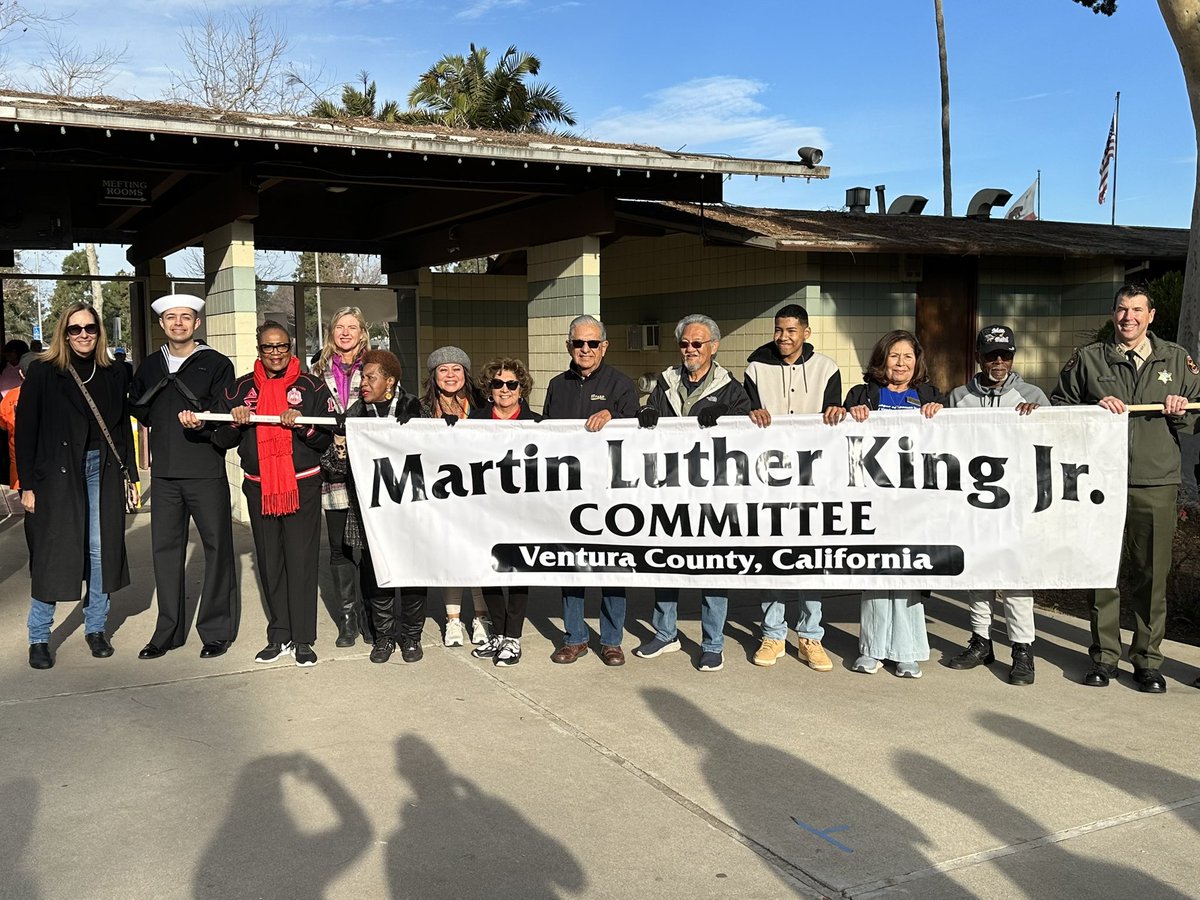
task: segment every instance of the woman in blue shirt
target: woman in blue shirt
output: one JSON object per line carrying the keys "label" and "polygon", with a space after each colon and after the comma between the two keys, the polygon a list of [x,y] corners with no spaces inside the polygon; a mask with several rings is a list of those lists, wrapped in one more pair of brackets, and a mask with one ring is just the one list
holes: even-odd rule
{"label": "woman in blue shirt", "polygon": [[[851,387],[843,407],[830,407],[825,414],[826,424],[838,424],[848,415],[858,422],[866,422],[871,410],[909,410],[930,418],[942,409],[944,397],[929,381],[923,349],[914,334],[901,329],[885,334],[874,347],[864,377],[864,384]],[[896,663],[895,674],[900,677],[919,678],[922,674],[918,662],[930,658],[921,591],[871,589],[862,593],[860,620],[860,655],[853,667],[855,672],[874,674],[884,659]]]}

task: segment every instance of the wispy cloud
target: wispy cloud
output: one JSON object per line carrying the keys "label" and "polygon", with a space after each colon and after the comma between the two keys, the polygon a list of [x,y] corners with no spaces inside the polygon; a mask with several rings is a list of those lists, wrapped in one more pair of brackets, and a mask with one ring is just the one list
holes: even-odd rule
{"label": "wispy cloud", "polygon": [[1066,89],[1058,91],[1041,92],[1019,97],[1011,98],[1007,102],[1014,103],[1021,103],[1072,95],[1075,91],[1072,89]]}
{"label": "wispy cloud", "polygon": [[473,20],[478,19],[495,9],[514,8],[524,7],[528,5],[528,0],[477,0],[466,8],[456,13],[455,18],[462,20]]}
{"label": "wispy cloud", "polygon": [[825,132],[820,126],[802,124],[784,115],[772,112],[757,98],[767,91],[767,84],[752,79],[727,76],[715,76],[687,81],[647,95],[645,107],[637,109],[618,108],[607,111],[592,123],[591,136],[605,141],[651,143],[672,151],[684,146],[690,151],[717,153],[764,158],[793,158],[798,146],[811,145],[828,149]]}

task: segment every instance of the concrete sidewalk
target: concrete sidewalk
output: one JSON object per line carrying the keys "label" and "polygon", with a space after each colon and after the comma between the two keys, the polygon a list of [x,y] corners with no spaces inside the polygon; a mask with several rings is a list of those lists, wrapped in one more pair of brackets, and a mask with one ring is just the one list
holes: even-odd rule
{"label": "concrete sidewalk", "polygon": [[[0,522],[0,898],[525,898],[1022,897],[1200,897],[1195,857],[1200,822],[1200,759],[1196,738],[1200,649],[1169,643],[1166,696],[1142,696],[1127,677],[1106,690],[1083,688],[1087,622],[1039,613],[1036,685],[1023,689],[1007,685],[1007,646],[992,669],[956,673],[937,663],[966,642],[967,613],[952,600],[927,605],[933,658],[920,681],[850,673],[857,646],[857,597],[830,598],[825,607],[833,673],[815,674],[790,653],[770,670],[751,666],[759,608],[751,595],[733,597],[724,672],[698,673],[698,600],[685,592],[680,611],[686,651],[646,662],[627,653],[649,634],[650,593],[631,592],[626,667],[608,670],[594,653],[567,667],[548,662],[559,636],[560,605],[551,591],[534,591],[520,666],[500,670],[440,644],[438,620],[427,622],[422,663],[371,665],[364,648],[334,649],[334,628],[323,610],[316,668],[253,664],[265,632],[248,529],[235,529],[244,607],[241,638],[225,657],[201,661],[198,639],[156,661],[137,660],[154,622],[147,511],[133,517],[128,539],[134,584],[115,595],[110,630],[116,656],[98,661],[86,652],[78,609],[63,607],[55,627],[56,667],[41,673],[27,666],[28,578],[20,517]],[[187,583],[198,592],[201,566],[192,559]]]}

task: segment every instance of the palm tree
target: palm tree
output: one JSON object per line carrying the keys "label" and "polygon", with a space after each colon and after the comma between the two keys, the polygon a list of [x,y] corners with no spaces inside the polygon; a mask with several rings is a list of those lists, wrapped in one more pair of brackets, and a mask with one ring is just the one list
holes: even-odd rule
{"label": "palm tree", "polygon": [[323,97],[315,101],[309,112],[311,116],[319,118],[364,118],[387,122],[398,122],[399,106],[395,101],[386,101],[377,109],[376,105],[377,87],[376,82],[370,79],[368,72],[362,70],[358,75],[358,81],[362,86],[361,90],[351,83],[343,85],[340,106],[328,99]]}
{"label": "palm tree", "polygon": [[493,68],[488,68],[489,50],[471,44],[469,55],[446,55],[423,74],[409,96],[410,110],[400,114],[400,121],[421,124],[433,123],[456,128],[545,133],[555,124],[575,125],[573,111],[563,102],[557,90],[551,85],[525,82],[527,78],[538,74],[541,64],[537,57],[511,46]]}

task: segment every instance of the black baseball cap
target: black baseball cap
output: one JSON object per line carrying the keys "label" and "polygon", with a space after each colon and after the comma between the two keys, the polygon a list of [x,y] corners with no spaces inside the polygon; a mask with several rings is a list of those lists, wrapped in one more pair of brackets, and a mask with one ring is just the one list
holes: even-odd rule
{"label": "black baseball cap", "polygon": [[1012,329],[1003,325],[996,324],[984,327],[978,334],[976,344],[977,353],[984,355],[998,350],[1012,352],[1016,351],[1014,335]]}

